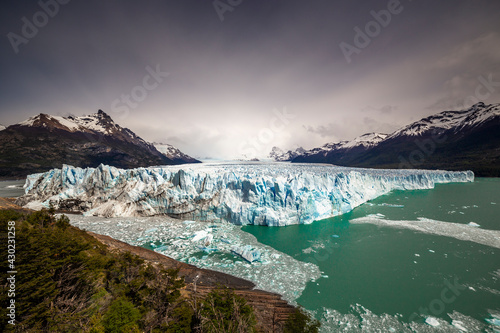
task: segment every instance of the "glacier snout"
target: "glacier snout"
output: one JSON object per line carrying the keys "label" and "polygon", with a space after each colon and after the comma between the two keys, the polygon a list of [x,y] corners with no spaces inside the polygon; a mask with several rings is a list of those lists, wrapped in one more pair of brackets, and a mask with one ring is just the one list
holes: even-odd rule
{"label": "glacier snout", "polygon": [[18,203],[34,209],[51,205],[56,208],[83,212],[87,215],[110,217],[117,216],[149,216],[165,214],[176,217],[204,221],[225,220],[235,224],[249,224],[273,226],[307,223],[345,213],[365,202],[396,189],[430,189],[437,183],[473,181],[474,177],[472,171],[456,172],[416,170],[379,170],[350,168],[322,165],[275,163],[228,164],[205,164],[127,169],[120,169],[104,165],[85,169],[64,165],[62,169],[54,169],[47,172],[28,176],[25,186],[25,195],[18,199]]}

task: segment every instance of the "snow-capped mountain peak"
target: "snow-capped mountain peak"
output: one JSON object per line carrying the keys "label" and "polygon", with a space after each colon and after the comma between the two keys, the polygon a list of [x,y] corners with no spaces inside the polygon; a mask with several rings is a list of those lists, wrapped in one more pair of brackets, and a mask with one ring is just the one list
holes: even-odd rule
{"label": "snow-capped mountain peak", "polygon": [[111,137],[124,141],[134,143],[146,149],[151,149],[163,155],[177,163],[195,163],[199,161],[182,152],[172,145],[163,143],[151,143],[146,141],[127,128],[122,127],[114,122],[110,116],[100,109],[97,113],[92,114],[85,116],[67,116],[67,117],[47,115],[42,113],[13,126],[30,127],[41,127],[51,131],[55,129],[66,131],[72,133],[83,133]]}
{"label": "snow-capped mountain peak", "polygon": [[464,128],[477,126],[484,122],[500,115],[500,103],[487,105],[483,102],[479,102],[470,107],[470,108],[458,111],[444,111],[438,114],[432,115],[410,124],[391,134],[389,138],[393,138],[401,136],[419,136],[430,131],[435,131],[440,132],[452,129],[458,131]]}
{"label": "snow-capped mountain peak", "polygon": [[480,102],[466,109],[453,111],[444,111],[421,119],[401,128],[390,135],[371,133],[363,135],[349,142],[344,141],[331,143],[309,150],[303,154],[294,158],[292,162],[303,163],[326,163],[347,166],[387,168],[461,169],[466,170],[471,169],[476,173],[483,176],[500,176],[500,169],[498,162],[498,148],[500,144],[500,103],[492,104],[487,104]]}
{"label": "snow-capped mountain peak", "polygon": [[109,135],[116,131],[122,132],[124,130],[118,125],[103,111],[99,110],[97,113],[86,116],[82,116],[78,117],[72,116],[65,117],[61,116],[55,116],[42,113],[38,115],[31,117],[24,121],[17,124],[21,126],[55,128],[71,132],[75,132],[79,131],[84,132],[95,132]]}
{"label": "snow-capped mountain peak", "polygon": [[128,129],[122,127],[114,122],[110,116],[100,109],[97,113],[85,116],[69,116],[65,117],[61,116],[55,116],[42,113],[38,115],[28,118],[29,119],[12,126],[37,127],[45,128],[50,131],[54,129],[62,130],[72,133],[80,132],[89,134],[111,136],[130,142],[139,142],[144,145],[151,147],[151,144],[147,142]]}
{"label": "snow-capped mountain peak", "polygon": [[[101,164],[105,164],[117,167],[128,168],[187,163],[197,163],[200,162],[184,154],[174,147],[167,145],[170,154],[166,155],[155,148],[153,144],[144,140],[130,130],[117,124],[104,111],[100,110],[96,113],[85,116],[54,116],[42,113],[32,117],[20,123],[12,125],[0,132],[0,156],[9,156],[11,160],[0,158],[0,177],[4,176],[15,177],[22,177],[28,174],[42,172],[65,163],[72,164],[76,166],[89,166],[96,167]],[[44,162],[39,164],[32,163],[34,155]],[[16,167],[12,167],[10,163],[16,163]],[[41,138],[33,141],[32,138]]]}

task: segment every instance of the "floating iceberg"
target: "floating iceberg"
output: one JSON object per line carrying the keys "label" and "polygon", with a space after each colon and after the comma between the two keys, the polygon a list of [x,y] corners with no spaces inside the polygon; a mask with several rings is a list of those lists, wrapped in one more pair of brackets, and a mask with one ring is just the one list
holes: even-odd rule
{"label": "floating iceberg", "polygon": [[246,245],[242,247],[238,246],[232,246],[231,251],[239,255],[250,263],[260,260],[261,256],[261,253],[257,250],[253,249],[250,245]]}
{"label": "floating iceberg", "polygon": [[65,165],[60,169],[54,169],[47,172],[28,176],[25,185],[25,194],[17,200],[19,204],[32,208],[53,206],[64,210],[83,211],[85,215],[109,217],[166,215],[200,221],[216,221],[225,220],[238,225],[256,225],[279,226],[311,222],[343,214],[368,201],[394,190],[431,189],[437,183],[473,181],[474,176],[471,171],[457,172],[418,170],[384,170],[352,168],[313,164],[264,163],[223,163],[141,168],[125,170],[103,165],[96,168],[83,169]]}
{"label": "floating iceberg", "polygon": [[436,318],[432,317],[427,317],[425,320],[425,322],[429,325],[433,327],[436,327],[440,325],[439,321]]}
{"label": "floating iceberg", "polygon": [[192,241],[195,242],[199,241],[200,240],[204,239],[208,236],[208,232],[206,230],[202,230],[195,233],[193,238]]}

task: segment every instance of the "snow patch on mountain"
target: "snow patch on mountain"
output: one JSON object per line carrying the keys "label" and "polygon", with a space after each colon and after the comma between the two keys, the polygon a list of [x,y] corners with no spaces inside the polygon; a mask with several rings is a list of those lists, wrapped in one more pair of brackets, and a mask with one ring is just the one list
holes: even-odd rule
{"label": "snow patch on mountain", "polygon": [[101,110],[97,111],[99,112],[90,115],[77,117],[73,116],[64,117],[60,116],[55,116],[41,113],[41,114],[31,117],[24,121],[12,126],[39,127],[43,128],[63,130],[68,132],[75,133],[79,132],[100,135],[112,136],[118,139],[146,146],[149,148],[154,148],[152,144],[146,141],[127,128],[124,128],[114,122],[111,117]]}
{"label": "snow patch on mountain", "polygon": [[422,119],[412,123],[400,129],[389,135],[380,133],[370,133],[364,134],[350,141],[343,141],[328,143],[320,147],[314,148],[299,154],[304,157],[313,156],[326,156],[330,153],[339,151],[343,153],[349,153],[349,149],[361,147],[367,149],[375,147],[385,141],[399,137],[407,136],[414,137],[429,133],[441,133],[448,130],[452,130],[457,133],[463,130],[478,126],[496,117],[500,117],[500,103],[486,105],[482,101],[467,109],[456,111],[445,111]]}
{"label": "snow patch on mountain", "polygon": [[354,139],[348,142],[343,143],[340,147],[341,148],[347,149],[361,146],[367,148],[372,147],[376,145],[380,142],[387,138],[388,134],[378,133],[368,133],[357,137]]}
{"label": "snow patch on mountain", "polygon": [[293,224],[305,224],[345,213],[366,202],[394,190],[423,189],[433,188],[435,183],[460,182],[473,181],[475,175],[471,171],[459,172],[416,170],[388,170],[362,169],[312,164],[256,163],[221,163],[217,164],[198,164],[130,169],[122,169],[101,165],[97,168],[82,169],[66,165],[61,169],[54,169],[47,172],[28,176],[25,185],[25,195],[18,199],[18,203],[32,209],[53,206],[60,209],[82,211],[87,215],[110,217],[123,216],[150,216],[163,214],[196,220],[211,221],[223,219],[238,225],[253,225],[282,226]]}
{"label": "snow patch on mountain", "polygon": [[295,156],[306,156],[315,155],[319,154],[325,156],[329,153],[333,151],[338,151],[342,150],[346,151],[351,149],[360,147],[365,148],[370,148],[375,146],[387,138],[389,134],[377,133],[366,133],[350,141],[345,141],[345,140],[337,142],[328,143],[320,147],[314,148],[303,152]]}
{"label": "snow patch on mountain", "polygon": [[482,102],[480,102],[470,107],[470,108],[458,111],[445,111],[422,119],[406,126],[390,135],[388,138],[389,139],[401,136],[418,136],[431,131],[439,133],[448,130],[453,129],[457,132],[465,128],[471,128],[479,125],[482,123],[495,117],[500,117],[500,103],[486,105]]}
{"label": "snow patch on mountain", "polygon": [[183,160],[187,162],[192,161],[197,161],[194,158],[184,153],[177,148],[172,145],[163,143],[153,142],[153,146],[154,145],[156,149],[169,158],[173,160]]}
{"label": "snow patch on mountain", "polygon": [[47,128],[51,127],[61,129],[70,132],[78,132],[97,133],[107,135],[113,135],[119,133],[132,139],[139,139],[143,143],[147,143],[138,137],[131,131],[116,124],[106,113],[100,110],[98,112],[90,115],[77,117],[73,116],[64,117],[60,116],[55,116],[41,113],[41,114],[31,117],[24,121],[17,124],[17,125],[31,127],[43,127]]}
{"label": "snow patch on mountain", "polygon": [[6,130],[6,127],[0,124],[0,131],[4,130],[5,128]]}

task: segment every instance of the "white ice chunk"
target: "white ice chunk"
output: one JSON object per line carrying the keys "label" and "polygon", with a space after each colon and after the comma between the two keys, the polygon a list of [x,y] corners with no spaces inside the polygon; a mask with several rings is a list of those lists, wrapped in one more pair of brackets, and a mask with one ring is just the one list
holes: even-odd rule
{"label": "white ice chunk", "polygon": [[425,320],[425,322],[429,325],[433,327],[436,327],[440,325],[439,321],[436,318],[432,317],[427,317]]}
{"label": "white ice chunk", "polygon": [[463,325],[465,324],[461,321],[457,320],[452,320],[452,326],[453,326],[464,332],[468,332],[468,331]]}
{"label": "white ice chunk", "polygon": [[239,255],[250,263],[252,263],[256,261],[259,261],[261,257],[261,252],[255,249],[253,249],[250,245],[246,245],[241,247],[239,246],[232,246],[231,251]]}
{"label": "white ice chunk", "polygon": [[196,242],[205,238],[208,236],[208,232],[206,230],[202,230],[195,233],[193,239],[192,237],[192,242]]}
{"label": "white ice chunk", "polygon": [[500,316],[496,314],[491,314],[492,318],[489,318],[485,319],[487,322],[497,327],[500,327]]}

